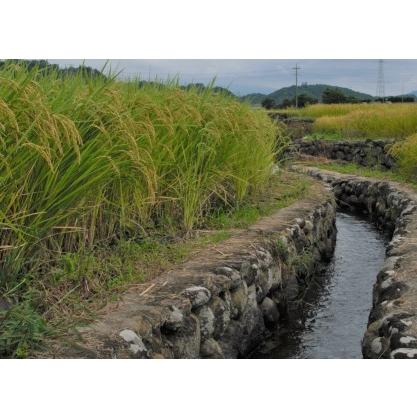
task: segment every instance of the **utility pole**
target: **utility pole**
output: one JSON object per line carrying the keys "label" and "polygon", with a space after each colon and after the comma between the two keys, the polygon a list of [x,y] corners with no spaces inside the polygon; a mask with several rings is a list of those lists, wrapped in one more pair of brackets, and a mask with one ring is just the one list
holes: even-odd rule
{"label": "utility pole", "polygon": [[297,63],[296,66],[292,68],[295,72],[295,107],[298,108],[298,76],[298,72],[300,69],[300,68]]}
{"label": "utility pole", "polygon": [[402,81],[401,86],[401,101],[403,104],[404,100],[404,81]]}
{"label": "utility pole", "polygon": [[381,58],[378,62],[378,72],[377,87],[376,96],[382,99],[382,102],[385,102],[385,89],[384,68],[384,62]]}

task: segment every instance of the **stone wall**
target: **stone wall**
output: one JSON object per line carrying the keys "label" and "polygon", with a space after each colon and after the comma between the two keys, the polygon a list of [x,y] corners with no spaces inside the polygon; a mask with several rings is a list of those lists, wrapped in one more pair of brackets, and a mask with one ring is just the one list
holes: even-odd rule
{"label": "stone wall", "polygon": [[313,140],[297,140],[294,145],[296,150],[302,154],[325,157],[331,159],[353,162],[363,166],[376,167],[384,169],[392,169],[395,165],[395,161],[387,152],[392,141],[383,140],[345,141]]}
{"label": "stone wall", "polygon": [[376,278],[373,293],[373,304],[369,318],[368,327],[362,343],[363,357],[368,358],[417,358],[417,194],[407,187],[396,183],[334,173],[313,168],[296,167],[296,170],[307,173],[332,185],[338,204],[344,207],[369,213],[373,221],[382,229],[390,233],[392,238],[387,248],[386,259],[383,267]]}
{"label": "stone wall", "polygon": [[131,358],[230,358],[245,357],[271,332],[277,329],[295,306],[299,292],[309,281],[309,276],[306,272],[306,259],[309,273],[324,260],[331,257],[336,239],[335,216],[335,203],[331,190],[316,181],[312,187],[312,195],[260,221],[248,230],[240,232],[231,238],[204,251],[177,268],[161,275],[154,281],[138,285],[128,291],[121,301],[107,307],[98,321],[79,330],[80,341],[69,339],[65,345],[53,346],[47,356],[64,357]]}
{"label": "stone wall", "polygon": [[268,114],[273,120],[284,123],[286,125],[289,136],[293,139],[300,139],[307,135],[312,133],[313,129],[314,119],[301,117],[291,117],[290,115],[283,113],[270,112]]}

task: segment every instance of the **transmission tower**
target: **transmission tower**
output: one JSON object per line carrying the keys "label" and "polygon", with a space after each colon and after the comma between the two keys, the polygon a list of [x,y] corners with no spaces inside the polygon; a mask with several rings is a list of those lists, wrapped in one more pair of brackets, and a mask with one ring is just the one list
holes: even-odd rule
{"label": "transmission tower", "polygon": [[381,58],[378,62],[378,75],[377,84],[376,97],[377,97],[381,98],[384,103],[385,99],[385,90],[384,69],[384,62]]}
{"label": "transmission tower", "polygon": [[297,63],[296,66],[292,68],[295,72],[295,107],[298,108],[298,73],[301,68],[300,68]]}

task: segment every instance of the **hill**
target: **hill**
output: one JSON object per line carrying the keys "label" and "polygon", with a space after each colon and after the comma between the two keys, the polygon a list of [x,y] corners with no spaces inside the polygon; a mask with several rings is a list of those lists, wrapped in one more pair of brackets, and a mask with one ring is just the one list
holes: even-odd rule
{"label": "hill", "polygon": [[23,66],[29,70],[33,70],[37,69],[39,75],[47,76],[54,72],[61,76],[73,75],[77,73],[81,73],[86,76],[106,78],[106,76],[100,71],[94,68],[87,66],[83,64],[79,66],[75,67],[72,66],[64,68],[60,68],[58,64],[51,64],[46,60],[36,60],[14,59],[9,59],[5,60],[0,60],[0,70],[4,67],[11,64],[17,64]]}
{"label": "hill", "polygon": [[407,94],[409,96],[413,96],[417,97],[417,90],[415,90]]}
{"label": "hill", "polygon": [[[337,88],[345,95],[354,97],[359,100],[369,100],[373,98],[372,96],[364,93],[358,92],[348,88],[341,87],[324,84],[303,84],[298,87],[298,95],[305,94],[320,101],[323,93],[326,88]],[[286,99],[291,99],[295,97],[295,85],[282,88],[267,95],[255,93],[244,96],[241,98],[247,100],[253,104],[261,104],[262,100],[267,97],[273,99],[277,104],[281,104]]]}
{"label": "hill", "polygon": [[228,96],[235,97],[235,95],[228,89],[223,87],[212,85],[207,85],[207,86],[202,83],[189,83],[189,84],[185,86],[181,86],[181,88],[189,90],[194,89],[198,90],[202,92],[207,89],[211,89],[214,92],[227,95]]}
{"label": "hill", "polygon": [[260,105],[265,98],[269,96],[261,93],[251,93],[253,94],[249,94],[242,97],[242,100],[246,100],[253,104],[258,105]]}

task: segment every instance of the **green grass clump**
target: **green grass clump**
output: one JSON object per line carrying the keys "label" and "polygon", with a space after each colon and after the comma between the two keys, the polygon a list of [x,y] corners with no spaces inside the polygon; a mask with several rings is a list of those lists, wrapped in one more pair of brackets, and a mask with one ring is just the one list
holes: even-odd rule
{"label": "green grass clump", "polygon": [[283,172],[272,177],[262,195],[256,194],[251,198],[248,198],[242,205],[226,210],[223,209],[209,217],[206,222],[209,228],[220,229],[241,228],[245,228],[254,223],[263,216],[267,216],[279,209],[287,206],[291,204],[304,196],[312,182],[307,178],[298,176],[288,172]]}
{"label": "green grass clump", "polygon": [[80,72],[66,77],[50,71],[46,74],[11,63],[0,69],[0,224],[1,230],[0,247],[1,285],[6,285],[7,277],[18,274],[28,269],[42,251],[53,253],[72,252],[123,236],[149,235],[153,230],[168,227],[187,233],[209,213],[219,208],[236,206],[255,190],[263,187],[271,174],[277,142],[275,126],[264,113],[256,111],[232,98],[210,91],[182,90],[174,82],[164,85],[117,81],[114,77],[94,77]]}
{"label": "green grass clump", "polygon": [[310,117],[315,119],[313,129],[317,137],[321,136],[337,140],[341,138],[347,139],[358,138],[368,138],[372,139],[381,138],[386,138],[399,139],[404,138],[417,132],[417,105],[413,103],[360,103],[358,104],[316,104],[300,109],[292,109],[285,112],[295,115],[306,117]]}
{"label": "green grass clump", "polygon": [[49,333],[45,322],[39,313],[33,308],[28,300],[25,300],[20,303],[10,308],[6,313],[0,314],[0,357],[6,357],[25,358],[33,350],[40,347],[44,338]]}
{"label": "green grass clump", "polygon": [[404,140],[396,142],[391,148],[390,153],[396,158],[399,169],[399,172],[410,181],[417,182],[417,133],[413,135],[411,135]]}
{"label": "green grass clump", "polygon": [[391,171],[383,170],[376,168],[365,167],[354,163],[321,162],[307,161],[306,160],[305,165],[326,170],[338,172],[343,174],[356,175],[360,176],[365,177],[375,178],[383,180],[394,181],[407,184],[414,188],[417,188],[417,180],[413,181],[411,180],[400,171]]}
{"label": "green grass clump", "polygon": [[298,277],[303,278],[307,278],[313,275],[315,271],[315,264],[313,255],[310,248],[304,248],[302,252],[289,258],[289,262],[290,266],[294,269]]}
{"label": "green grass clump", "polygon": [[277,256],[283,261],[286,262],[289,260],[290,255],[288,247],[286,243],[283,239],[279,238],[275,243],[275,249],[274,247]]}

